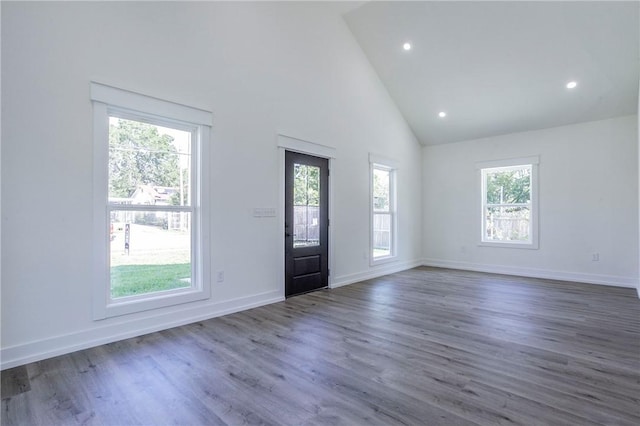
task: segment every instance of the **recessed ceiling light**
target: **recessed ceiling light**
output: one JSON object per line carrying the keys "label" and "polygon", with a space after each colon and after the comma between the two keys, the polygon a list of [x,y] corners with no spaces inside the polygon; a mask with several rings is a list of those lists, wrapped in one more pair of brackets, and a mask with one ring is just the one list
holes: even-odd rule
{"label": "recessed ceiling light", "polygon": [[438,116],[441,118],[442,118],[446,117],[447,113],[443,111],[439,112]]}
{"label": "recessed ceiling light", "polygon": [[576,87],[577,86],[577,82],[575,81],[571,81],[567,83],[566,86],[568,89],[572,89]]}
{"label": "recessed ceiling light", "polygon": [[406,51],[407,51],[411,50],[412,46],[409,42],[405,42],[403,45],[403,49]]}

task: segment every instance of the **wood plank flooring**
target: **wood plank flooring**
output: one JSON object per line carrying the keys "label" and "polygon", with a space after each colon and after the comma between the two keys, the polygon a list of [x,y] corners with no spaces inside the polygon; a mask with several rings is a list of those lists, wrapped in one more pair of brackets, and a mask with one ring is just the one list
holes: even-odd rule
{"label": "wood plank flooring", "polygon": [[234,425],[245,424],[304,425],[420,425],[640,425],[640,305],[635,290],[423,267],[336,289],[302,295],[280,303],[82,351],[2,372],[2,425],[94,424],[99,425]]}

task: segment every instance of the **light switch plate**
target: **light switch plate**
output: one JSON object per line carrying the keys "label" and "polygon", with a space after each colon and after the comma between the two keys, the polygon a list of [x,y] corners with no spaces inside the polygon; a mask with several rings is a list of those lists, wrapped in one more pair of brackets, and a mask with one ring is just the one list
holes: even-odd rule
{"label": "light switch plate", "polygon": [[262,207],[264,208],[253,208],[253,217],[275,217],[276,215],[276,209],[274,208],[266,208]]}

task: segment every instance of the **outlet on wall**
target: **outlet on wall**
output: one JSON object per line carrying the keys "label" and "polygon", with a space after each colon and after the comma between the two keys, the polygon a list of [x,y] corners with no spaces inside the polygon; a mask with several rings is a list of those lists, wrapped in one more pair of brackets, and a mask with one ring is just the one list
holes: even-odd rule
{"label": "outlet on wall", "polygon": [[224,280],[224,271],[218,271],[216,275],[216,281],[219,282],[223,282]]}
{"label": "outlet on wall", "polygon": [[599,261],[599,253],[593,253],[592,257],[592,261]]}

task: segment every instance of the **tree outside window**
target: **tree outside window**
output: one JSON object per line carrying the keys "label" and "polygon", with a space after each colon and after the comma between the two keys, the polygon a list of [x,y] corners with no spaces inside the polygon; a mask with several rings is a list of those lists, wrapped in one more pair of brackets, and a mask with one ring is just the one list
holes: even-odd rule
{"label": "tree outside window", "polygon": [[531,242],[531,207],[532,165],[503,167],[482,169],[483,187],[483,241],[490,242]]}

